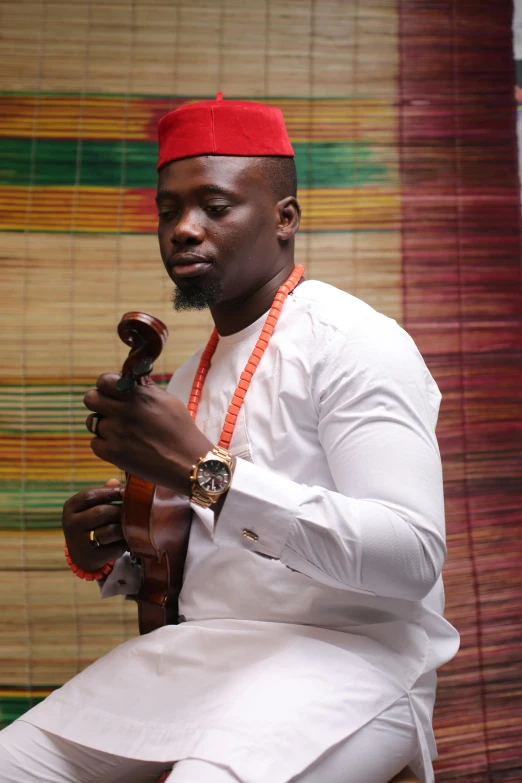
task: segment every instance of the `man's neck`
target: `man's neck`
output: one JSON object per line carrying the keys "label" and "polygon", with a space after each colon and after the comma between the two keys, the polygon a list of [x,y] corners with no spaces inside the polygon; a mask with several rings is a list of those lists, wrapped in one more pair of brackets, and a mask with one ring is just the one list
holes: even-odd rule
{"label": "man's neck", "polygon": [[226,301],[213,306],[210,309],[216,328],[221,336],[227,336],[238,332],[246,328],[257,320],[270,309],[278,289],[290,275],[294,266],[293,260],[281,271],[245,298]]}

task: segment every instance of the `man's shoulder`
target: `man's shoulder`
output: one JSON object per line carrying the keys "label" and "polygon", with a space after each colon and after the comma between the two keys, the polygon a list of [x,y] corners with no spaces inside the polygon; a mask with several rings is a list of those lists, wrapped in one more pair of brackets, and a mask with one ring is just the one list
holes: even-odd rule
{"label": "man's shoulder", "polygon": [[330,284],[315,280],[307,280],[299,286],[294,293],[296,308],[304,312],[308,312],[315,323],[322,325],[326,331],[338,331],[347,336],[362,329],[367,330],[384,330],[392,325],[397,326],[394,320],[376,310],[369,304],[349,293]]}
{"label": "man's shoulder", "polygon": [[400,366],[411,357],[424,362],[411,336],[392,318],[376,310],[366,302],[334,286],[319,281],[312,280],[304,282],[296,289],[295,298],[296,319],[292,328],[296,341],[307,344],[312,351],[311,343],[315,344],[317,358],[330,361],[340,356],[341,361],[349,360],[360,367],[380,361],[381,365],[395,362]]}
{"label": "man's shoulder", "polygon": [[307,334],[304,321],[296,320],[294,334],[301,345],[315,343],[315,348],[312,352],[319,371],[329,378],[340,378],[352,384],[357,378],[369,382],[404,385],[416,385],[428,393],[431,408],[436,412],[440,402],[440,393],[412,337],[393,319],[376,310],[368,304],[354,296],[332,286],[318,281],[311,280],[298,286],[295,296],[301,311],[309,311],[308,322],[312,325]]}

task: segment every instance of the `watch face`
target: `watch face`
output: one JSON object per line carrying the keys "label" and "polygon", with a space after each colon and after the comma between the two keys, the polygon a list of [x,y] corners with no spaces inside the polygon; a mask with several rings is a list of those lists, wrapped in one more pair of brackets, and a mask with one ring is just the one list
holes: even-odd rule
{"label": "watch face", "polygon": [[196,478],[198,485],[203,489],[209,492],[221,492],[228,488],[231,478],[230,468],[224,463],[218,460],[205,460],[199,467],[197,471]]}

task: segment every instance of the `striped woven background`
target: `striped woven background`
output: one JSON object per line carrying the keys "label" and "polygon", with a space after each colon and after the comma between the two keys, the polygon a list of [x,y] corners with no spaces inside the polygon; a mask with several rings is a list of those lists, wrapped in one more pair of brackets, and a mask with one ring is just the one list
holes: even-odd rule
{"label": "striped woven background", "polygon": [[493,6],[469,0],[284,0],[191,0],[3,0],[0,47],[0,184],[2,364],[0,375],[0,570],[2,617],[0,644],[0,720],[4,725],[97,657],[136,632],[135,608],[117,599],[100,603],[95,588],[71,576],[63,561],[59,514],[64,499],[79,489],[104,481],[115,472],[90,454],[81,396],[101,371],[118,369],[125,354],[114,329],[126,309],[144,309],[167,321],[172,337],[156,369],[162,381],[203,342],[210,330],[209,315],[172,313],[169,286],[156,248],[153,200],[156,120],[169,109],[225,90],[225,96],[264,100],[283,109],[296,152],[304,220],[296,252],[308,275],[348,290],[404,324],[416,340],[444,394],[439,434],[445,469],[449,553],[445,571],[448,617],[462,633],[462,652],[441,671],[435,721],[440,757],[436,764],[438,781],[504,783],[522,781],[520,664],[521,400],[522,393],[520,236],[511,42],[511,3],[497,0]]}

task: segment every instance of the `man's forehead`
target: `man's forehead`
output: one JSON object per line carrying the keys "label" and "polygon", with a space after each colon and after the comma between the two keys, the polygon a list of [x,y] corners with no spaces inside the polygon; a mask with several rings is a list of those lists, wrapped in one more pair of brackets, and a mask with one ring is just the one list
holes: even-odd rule
{"label": "man's forehead", "polygon": [[164,166],[160,171],[158,177],[158,195],[163,191],[171,191],[192,189],[205,190],[212,192],[227,192],[248,187],[263,178],[260,162],[258,157],[203,155],[176,160]]}
{"label": "man's forehead", "polygon": [[[195,177],[190,183],[189,181],[188,189],[189,191],[204,194],[210,194],[223,195],[232,197],[236,195],[236,191],[218,184],[205,182],[199,183]],[[158,187],[156,199],[166,198],[179,195],[181,190],[187,190],[187,188],[177,188],[174,183],[174,187],[166,187],[162,188]]]}

